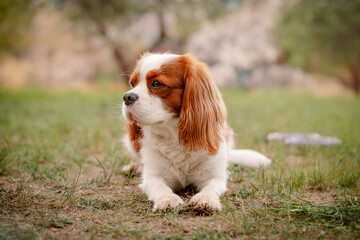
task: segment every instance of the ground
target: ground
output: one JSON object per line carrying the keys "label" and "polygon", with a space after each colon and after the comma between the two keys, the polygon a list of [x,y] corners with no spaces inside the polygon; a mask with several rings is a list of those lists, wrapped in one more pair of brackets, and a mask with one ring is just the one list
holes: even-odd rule
{"label": "ground", "polygon": [[[121,93],[106,91],[80,91],[35,89],[21,90],[3,90],[0,94],[0,239],[196,239],[267,238],[272,239],[305,238],[360,239],[360,196],[359,192],[360,176],[360,98],[348,95],[336,96],[318,96],[311,93],[291,90],[271,90],[252,92],[236,89],[223,89],[222,93],[229,110],[229,122],[236,133],[235,139],[238,147],[256,149],[274,160],[269,168],[256,170],[237,167],[230,167],[228,190],[222,198],[223,211],[213,214],[197,213],[187,206],[168,213],[152,213],[152,203],[138,187],[140,176],[126,176],[121,173],[120,168],[130,160],[123,155],[120,139],[125,125],[120,115]],[[317,146],[297,147],[274,142],[266,143],[266,134],[279,131],[315,132],[328,136],[339,137],[343,142],[342,146],[322,147]],[[190,187],[178,194],[186,201],[194,190]]]}

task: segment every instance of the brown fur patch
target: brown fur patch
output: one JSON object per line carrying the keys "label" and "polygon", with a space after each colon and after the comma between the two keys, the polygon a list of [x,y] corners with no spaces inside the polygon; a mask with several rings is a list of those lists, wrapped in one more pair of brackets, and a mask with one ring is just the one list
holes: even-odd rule
{"label": "brown fur patch", "polygon": [[[176,117],[179,117],[182,103],[182,99],[184,87],[184,77],[185,67],[184,63],[180,57],[179,58],[169,63],[162,65],[159,70],[153,70],[148,72],[146,76],[147,84],[151,94],[154,94],[162,99],[166,107],[168,107],[172,112],[176,114]],[[154,80],[157,80],[166,86],[158,89],[151,88],[151,84]]]}
{"label": "brown fur patch", "polygon": [[138,84],[139,80],[139,76],[138,72],[136,72],[134,71],[131,76],[130,81],[131,82],[129,82],[131,86],[136,86]]}
{"label": "brown fur patch", "polygon": [[139,152],[141,148],[141,146],[140,139],[143,138],[143,134],[141,128],[135,123],[131,123],[133,124],[127,124],[127,128],[129,133],[130,141],[131,142],[133,147],[136,152]]}
{"label": "brown fur patch", "polygon": [[227,115],[226,108],[222,100],[220,93],[211,76],[208,68],[205,63],[200,62],[190,54],[186,54],[181,56],[186,65],[184,77],[185,81],[185,86],[180,115],[178,123],[179,129],[179,139],[185,150],[190,150],[195,151],[203,149],[207,151],[211,155],[215,155],[223,139],[224,126]]}

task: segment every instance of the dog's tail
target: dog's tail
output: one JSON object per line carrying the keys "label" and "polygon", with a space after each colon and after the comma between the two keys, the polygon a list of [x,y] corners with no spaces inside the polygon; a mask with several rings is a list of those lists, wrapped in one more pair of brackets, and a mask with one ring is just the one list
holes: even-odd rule
{"label": "dog's tail", "polygon": [[229,151],[228,160],[229,165],[238,165],[251,168],[258,168],[262,166],[265,167],[269,166],[271,162],[271,160],[262,154],[258,152],[252,150],[244,149],[238,150],[240,149],[233,149]]}

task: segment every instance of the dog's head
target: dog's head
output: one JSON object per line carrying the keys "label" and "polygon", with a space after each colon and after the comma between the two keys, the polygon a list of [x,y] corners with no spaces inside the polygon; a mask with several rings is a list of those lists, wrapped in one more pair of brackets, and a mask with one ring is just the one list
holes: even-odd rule
{"label": "dog's head", "polygon": [[123,110],[123,114],[129,125],[131,132],[137,132],[133,130],[146,126],[165,124],[174,118],[178,121],[179,135],[179,141],[185,150],[191,151],[206,150],[210,155],[214,155],[217,151],[222,140],[223,129],[225,125],[226,115],[226,109],[220,94],[213,80],[205,63],[200,62],[190,54],[181,55],[169,54],[155,54],[145,53],[139,60],[131,76],[130,81],[132,89],[124,95]]}

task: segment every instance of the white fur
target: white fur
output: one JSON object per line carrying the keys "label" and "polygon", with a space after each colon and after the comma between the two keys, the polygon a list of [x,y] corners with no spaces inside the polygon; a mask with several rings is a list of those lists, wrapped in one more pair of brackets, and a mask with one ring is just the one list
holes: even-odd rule
{"label": "white fur", "polygon": [[233,149],[229,152],[228,159],[230,165],[239,165],[251,168],[258,168],[262,166],[265,167],[271,164],[271,160],[269,159],[265,156],[264,155],[252,150],[244,149],[238,150],[240,149]]}
{"label": "white fur", "polygon": [[143,58],[139,66],[139,71],[142,79],[145,79],[146,73],[147,73],[151,70],[158,69],[160,69],[163,64],[169,62],[174,59],[178,57],[179,57],[179,55],[173,54],[169,54],[153,53]]}
{"label": "white fur", "polygon": [[[222,142],[215,156],[211,156],[205,151],[184,151],[183,147],[179,144],[179,130],[177,124],[178,119],[174,118],[173,114],[166,110],[162,102],[158,97],[150,95],[146,85],[145,77],[147,72],[153,69],[158,69],[163,64],[177,57],[179,55],[161,54],[156,54],[145,57],[139,65],[140,73],[140,80],[136,87],[129,91],[138,95],[139,99],[132,105],[128,107],[123,103],[123,114],[126,119],[129,112],[133,118],[142,129],[144,137],[141,140],[141,160],[144,166],[142,174],[142,182],[139,187],[148,195],[150,200],[154,201],[154,211],[163,210],[170,210],[184,204],[184,201],[173,192],[190,184],[196,186],[199,192],[191,198],[190,203],[195,209],[215,211],[221,210],[221,206],[219,198],[226,190],[226,186],[227,176],[226,171],[228,160],[230,164],[239,164],[250,167],[268,166],[271,161],[263,155],[254,151],[248,150],[233,150],[233,140],[231,135],[228,141]],[[138,154],[133,150],[129,141],[125,140],[125,147],[129,149],[130,154],[137,158]]]}

